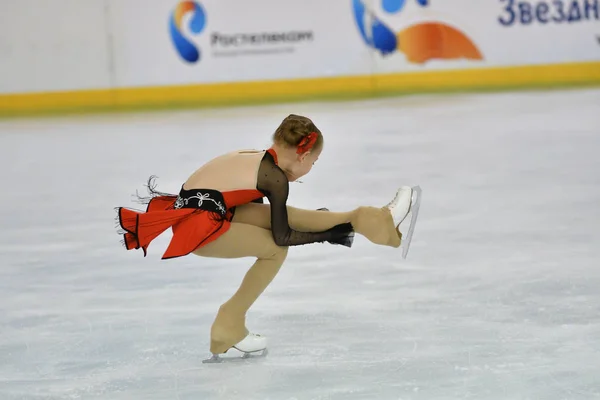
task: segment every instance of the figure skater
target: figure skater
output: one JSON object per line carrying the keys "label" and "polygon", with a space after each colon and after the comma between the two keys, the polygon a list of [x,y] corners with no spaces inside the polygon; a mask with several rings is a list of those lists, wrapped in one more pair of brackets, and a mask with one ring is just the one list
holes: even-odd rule
{"label": "figure skater", "polygon": [[[361,206],[349,212],[331,212],[327,210],[304,210],[287,205],[289,184],[309,173],[323,150],[323,135],[309,118],[292,114],[283,120],[272,137],[273,144],[267,151],[247,150],[230,152],[213,159],[194,172],[182,186],[178,195],[157,192],[152,177],[147,185],[151,196],[139,199],[147,205],[146,213],[118,207],[118,217],[127,250],[142,249],[145,257],[150,243],[168,228],[172,228],[173,236],[161,259],[170,259],[191,254],[212,258],[232,258],[255,257],[256,261],[249,269],[236,292],[219,309],[211,328],[210,350],[214,359],[234,347],[246,355],[267,351],[266,337],[248,331],[245,321],[246,313],[275,277],[286,258],[288,247],[322,242],[351,247],[355,232],[362,235],[375,244],[399,248],[403,237],[398,227],[412,210],[412,219],[408,235],[412,235],[418,209],[420,187],[401,187],[391,202],[383,207]],[[265,196],[270,204],[262,203]]]}

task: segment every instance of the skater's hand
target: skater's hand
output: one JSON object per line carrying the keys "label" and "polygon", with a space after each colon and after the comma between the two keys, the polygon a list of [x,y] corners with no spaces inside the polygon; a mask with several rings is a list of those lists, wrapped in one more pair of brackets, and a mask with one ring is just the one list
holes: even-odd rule
{"label": "skater's hand", "polygon": [[342,245],[348,247],[352,247],[354,236],[354,231],[353,226],[349,223],[344,223],[335,226],[329,230],[332,236],[328,241],[330,243],[336,245]]}

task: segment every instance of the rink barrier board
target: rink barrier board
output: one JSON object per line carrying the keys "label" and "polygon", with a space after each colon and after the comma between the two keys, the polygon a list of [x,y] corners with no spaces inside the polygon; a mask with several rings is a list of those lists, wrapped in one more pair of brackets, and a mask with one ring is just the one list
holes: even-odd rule
{"label": "rink barrier board", "polygon": [[126,111],[175,108],[228,106],[293,101],[358,99],[389,95],[461,91],[487,91],[600,85],[600,62],[477,69],[436,71],[357,76],[335,77],[274,81],[260,81],[191,85],[70,91],[65,92],[31,93],[0,95],[0,117],[7,117],[50,114],[62,114],[113,111]]}

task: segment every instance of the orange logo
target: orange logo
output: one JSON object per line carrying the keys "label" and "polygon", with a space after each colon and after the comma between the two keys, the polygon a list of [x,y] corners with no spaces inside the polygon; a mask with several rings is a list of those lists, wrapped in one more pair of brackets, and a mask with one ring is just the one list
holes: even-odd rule
{"label": "orange logo", "polygon": [[[483,56],[477,47],[468,36],[458,29],[447,24],[439,22],[425,22],[408,26],[396,33],[390,28],[371,10],[367,9],[362,0],[352,0],[356,24],[363,39],[368,46],[378,51],[384,56],[397,51],[403,52],[409,62],[423,64],[430,60],[436,59],[447,60],[459,59],[482,60]],[[398,14],[403,8],[407,0],[381,0],[382,7],[385,12],[391,14]],[[429,7],[429,0],[415,0],[422,7]]]}

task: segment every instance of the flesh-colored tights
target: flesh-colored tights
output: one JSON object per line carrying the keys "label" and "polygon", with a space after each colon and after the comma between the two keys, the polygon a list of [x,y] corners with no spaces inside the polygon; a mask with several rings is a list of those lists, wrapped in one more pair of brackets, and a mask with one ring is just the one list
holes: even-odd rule
{"label": "flesh-colored tights", "polygon": [[[270,205],[251,203],[236,208],[235,214],[230,229],[216,240],[198,249],[193,253],[199,256],[217,258],[230,258],[257,257],[256,261],[249,269],[235,294],[220,307],[211,329],[211,340],[210,351],[215,354],[223,353],[244,338],[248,333],[245,323],[246,313],[275,277],[287,256],[288,248],[275,245],[271,231]],[[375,244],[393,247],[400,247],[401,235],[394,225],[391,213],[386,208],[360,207],[348,212],[338,212],[305,210],[287,206],[289,226],[295,230],[307,232],[324,231],[338,224],[350,222],[357,233],[362,235]]]}

